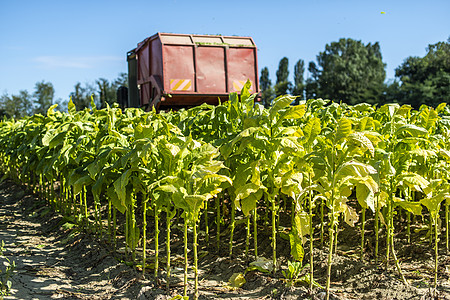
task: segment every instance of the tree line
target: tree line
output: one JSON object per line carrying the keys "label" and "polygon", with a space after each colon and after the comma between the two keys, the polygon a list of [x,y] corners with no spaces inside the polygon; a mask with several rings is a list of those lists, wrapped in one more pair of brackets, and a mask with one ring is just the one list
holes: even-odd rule
{"label": "tree line", "polygon": [[[68,100],[55,99],[55,90],[53,84],[43,80],[35,84],[34,91],[31,93],[26,90],[21,90],[17,95],[9,95],[6,93],[0,96],[0,118],[21,118],[28,115],[39,114],[46,114],[49,107],[56,103],[60,104],[61,109],[67,107]],[[111,105],[117,101],[116,90],[121,86],[127,86],[127,73],[120,73],[118,77],[112,81],[102,78],[97,79],[94,83],[84,83],[84,86],[79,81],[75,84],[74,89],[69,96],[80,111],[91,105],[91,97],[98,108],[105,108],[107,104]]]}
{"label": "tree line", "polygon": [[[450,91],[450,38],[445,42],[438,42],[427,47],[427,54],[423,57],[408,56],[402,64],[395,69],[395,79],[389,82],[385,82],[386,77],[385,64],[382,60],[381,50],[378,42],[365,44],[359,41],[348,38],[344,38],[326,45],[325,50],[319,53],[316,58],[317,62],[309,62],[307,68],[309,76],[305,79],[305,62],[299,58],[294,67],[294,82],[289,82],[289,61],[287,57],[280,59],[274,86],[269,76],[269,71],[266,66],[261,70],[260,79],[260,87],[263,104],[268,107],[277,96],[288,94],[299,96],[297,102],[301,99],[314,99],[321,98],[344,102],[352,105],[363,102],[381,105],[387,103],[409,104],[415,108],[419,108],[423,103],[432,106],[436,106],[440,103],[449,101]],[[68,101],[54,99],[54,88],[51,82],[40,81],[36,83],[33,94],[23,89],[16,95],[9,95],[5,93],[0,96],[0,118],[18,118],[38,113],[45,114],[49,107],[55,103],[59,102],[64,110]],[[91,96],[98,107],[103,108],[117,102],[117,90],[119,86],[127,86],[127,73],[121,73],[115,80],[109,81],[104,78],[100,78],[93,84],[87,82],[83,85],[79,82],[75,84],[74,89],[70,96],[77,109],[83,109],[90,106]]]}
{"label": "tree line", "polygon": [[269,77],[269,71],[266,66],[261,70],[260,85],[262,100],[265,107],[270,106],[273,99],[281,95],[288,94],[299,96],[299,99],[314,99],[321,98],[344,102],[352,105],[363,102],[381,105],[387,103],[409,104],[417,109],[423,104],[436,107],[439,103],[450,101],[450,38],[445,42],[438,42],[427,47],[427,54],[423,57],[408,56],[402,64],[395,69],[395,80],[386,83],[385,63],[383,63],[379,42],[365,44],[359,41],[348,38],[343,38],[336,42],[325,45],[325,50],[319,53],[316,58],[317,62],[309,62],[307,68],[309,75],[305,80],[305,62],[301,59],[297,61],[294,67],[294,83],[289,81],[288,58],[284,57],[280,60],[274,86]]}

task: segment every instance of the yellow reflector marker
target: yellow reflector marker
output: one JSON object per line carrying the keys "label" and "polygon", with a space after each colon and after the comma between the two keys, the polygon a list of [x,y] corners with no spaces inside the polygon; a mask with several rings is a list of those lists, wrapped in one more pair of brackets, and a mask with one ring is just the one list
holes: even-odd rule
{"label": "yellow reflector marker", "polygon": [[175,91],[187,91],[191,90],[192,85],[192,81],[189,79],[170,79],[170,90]]}

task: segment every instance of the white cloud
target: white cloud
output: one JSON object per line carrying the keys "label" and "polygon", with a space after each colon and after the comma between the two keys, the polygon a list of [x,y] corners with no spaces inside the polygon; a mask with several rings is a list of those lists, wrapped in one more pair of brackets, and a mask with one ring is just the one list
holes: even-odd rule
{"label": "white cloud", "polygon": [[123,60],[123,57],[113,56],[57,56],[39,56],[32,59],[37,62],[39,67],[44,68],[61,68],[84,69],[88,69],[93,68],[102,64],[106,62],[118,62]]}

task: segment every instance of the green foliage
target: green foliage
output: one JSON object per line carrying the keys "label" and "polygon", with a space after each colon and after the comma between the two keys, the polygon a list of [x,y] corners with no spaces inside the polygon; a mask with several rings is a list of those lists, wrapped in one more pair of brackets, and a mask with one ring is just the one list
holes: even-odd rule
{"label": "green foliage", "polygon": [[319,53],[317,57],[318,69],[313,72],[317,74],[317,90],[316,95],[322,98],[326,98],[345,102],[353,105],[361,102],[376,103],[381,98],[381,94],[383,90],[383,83],[385,79],[385,65],[382,61],[380,47],[378,43],[364,45],[362,42],[347,38],[326,45],[324,51]]}
{"label": "green foliage", "polygon": [[306,282],[308,282],[308,278],[307,276],[303,276],[299,277],[301,273],[304,269],[309,267],[308,263],[304,266],[303,266],[301,261],[288,261],[288,268],[285,272],[283,269],[282,273],[285,278],[287,281],[287,285],[290,286],[294,286],[294,284],[301,281]]}
{"label": "green foliage", "polygon": [[[277,240],[281,234],[289,239],[292,259],[301,262],[305,254],[304,244],[312,245],[315,223],[321,215],[321,241],[328,226],[329,249],[327,289],[330,285],[333,250],[337,242],[335,237],[343,221],[353,227],[359,221],[359,211],[369,209],[386,227],[386,263],[391,252],[400,271],[400,265],[393,250],[394,230],[393,216],[403,210],[420,216],[424,207],[433,215],[433,224],[437,224],[441,206],[450,204],[448,190],[450,151],[450,125],[447,106],[443,104],[434,109],[423,105],[418,111],[407,105],[387,104],[377,108],[369,104],[347,105],[320,99],[301,101],[301,105],[291,105],[297,97],[285,95],[275,98],[270,109],[256,103],[247,83],[239,96],[234,93],[229,96],[230,100],[218,106],[205,105],[175,112],[156,113],[133,109],[122,110],[116,107],[97,108],[92,97],[90,107],[80,111],[73,101],[69,101],[67,112],[56,111],[56,104],[49,107],[45,115],[40,114],[15,120],[0,121],[0,171],[13,180],[25,182],[36,193],[47,200],[49,204],[83,229],[107,236],[113,245],[123,249],[132,266],[141,265],[145,276],[149,230],[151,227],[155,278],[159,271],[159,227],[161,213],[166,219],[167,276],[170,283],[170,243],[172,226],[182,226],[184,230],[186,283],[188,264],[188,247],[192,248],[195,285],[198,289],[198,243],[210,243],[197,232],[198,227],[207,228],[208,216],[214,215],[218,226],[228,226],[230,252],[232,256],[234,228],[242,224],[239,219],[246,221],[248,248],[250,217],[254,220],[254,241],[263,223],[259,213],[267,212],[267,231],[272,233],[272,260],[259,258],[252,268],[269,270],[275,273],[279,266],[277,258]],[[301,280],[297,271],[302,264],[293,263],[285,275],[291,281]],[[313,284],[313,251],[310,250],[310,275],[303,278]],[[410,196],[413,192],[424,197],[419,200]],[[59,184],[59,189],[54,191],[55,182]],[[116,238],[119,232],[125,240]],[[220,234],[218,229],[217,234],[220,248]]]}
{"label": "green foliage", "polygon": [[39,113],[43,115],[46,113],[49,108],[53,105],[54,99],[54,90],[53,86],[50,82],[46,82],[42,81],[37,83],[36,82],[35,91],[33,95],[33,101],[35,105],[34,111],[33,113],[35,114]]}
{"label": "green foliage", "polygon": [[[397,100],[401,103],[408,103],[417,109],[423,104],[435,107],[442,102],[447,102],[450,94],[450,38],[445,42],[439,42],[428,46],[427,53],[424,57],[407,57],[404,61],[396,70],[396,77],[400,80],[401,84],[396,88],[395,92],[398,96]],[[388,96],[392,97],[388,92]]]}
{"label": "green foliage", "polygon": [[276,97],[290,93],[290,92],[292,88],[292,84],[288,79],[289,74],[288,67],[289,62],[287,57],[284,57],[280,60],[278,69],[276,73],[277,81],[276,79],[276,84],[274,87]]}
{"label": "green foliage", "polygon": [[12,287],[12,283],[11,279],[12,279],[15,268],[15,262],[10,260],[9,258],[4,255],[5,247],[4,249],[5,244],[3,240],[2,239],[0,246],[0,299],[3,299],[4,296],[6,296],[10,295],[10,292]]}
{"label": "green foliage", "polygon": [[[304,73],[305,69],[303,60],[299,59],[295,65],[294,70],[294,85],[292,89],[292,95],[296,96],[300,96],[300,99],[303,99],[304,95],[305,86],[304,79]],[[298,104],[298,103],[299,102],[295,103]]]}

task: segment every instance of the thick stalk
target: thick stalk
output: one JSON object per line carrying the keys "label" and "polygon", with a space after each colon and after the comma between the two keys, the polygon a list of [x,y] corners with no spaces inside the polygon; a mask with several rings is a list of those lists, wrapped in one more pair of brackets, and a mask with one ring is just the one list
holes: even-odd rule
{"label": "thick stalk", "polygon": [[[313,250],[314,234],[313,217],[312,192],[310,189],[309,193],[308,202],[309,208],[309,213],[310,233],[310,284],[310,290],[312,298],[313,296],[313,289],[314,285],[313,284],[314,281],[313,276],[314,268],[313,257],[314,259]],[[311,175],[310,173],[308,177],[309,181],[309,186],[311,186]]]}
{"label": "thick stalk", "polygon": [[320,215],[321,220],[320,229],[320,246],[321,250],[323,248],[324,236],[324,202],[326,200],[322,199],[321,198]]}
{"label": "thick stalk", "polygon": [[204,209],[205,227],[205,232],[206,236],[205,237],[205,241],[208,248],[209,245],[209,233],[208,216],[208,201],[204,201]]}
{"label": "thick stalk", "polygon": [[329,293],[331,278],[331,274],[332,258],[333,254],[334,236],[334,227],[335,229],[334,222],[334,207],[332,202],[332,207],[330,212],[330,216],[329,237],[329,250],[327,264],[327,271],[326,292],[326,299],[328,300],[329,298]]}
{"label": "thick stalk", "polygon": [[[136,248],[137,242],[136,231],[136,227],[135,208],[135,195],[134,192],[131,196],[131,211],[130,215],[131,221],[131,226],[132,246],[131,248],[132,260],[134,268],[136,268]],[[156,270],[156,265],[155,268]]]}
{"label": "thick stalk", "polygon": [[112,219],[111,213],[112,207],[112,203],[109,198],[108,201],[108,210],[107,215],[108,227],[109,239],[109,243],[111,243],[112,239],[112,223],[111,225]]}
{"label": "thick stalk", "polygon": [[364,249],[364,243],[365,225],[365,216],[366,208],[363,208],[362,210],[362,214],[361,231],[361,246],[360,257],[361,261],[363,259]]}
{"label": "thick stalk", "polygon": [[[389,235],[390,239],[389,238],[388,244],[390,244],[391,251],[395,262],[396,267],[405,285],[409,285],[408,284],[403,274],[398,260],[395,252],[394,243],[394,232],[393,211],[393,198],[392,193],[390,193],[389,210],[390,210],[389,214],[390,224],[390,231]],[[388,267],[388,263],[387,261],[387,265]]]}
{"label": "thick stalk", "polygon": [[394,259],[397,270],[403,281],[405,285],[408,285],[408,283],[405,278],[402,271],[398,260],[395,252],[394,245],[393,234],[391,234],[390,237],[391,241],[390,239],[392,255]]}
{"label": "thick stalk", "polygon": [[257,243],[257,231],[258,233],[257,226],[257,220],[258,216],[257,213],[257,209],[256,207],[253,211],[253,230],[254,248],[255,258],[256,260],[258,256]]}
{"label": "thick stalk", "polygon": [[[269,211],[270,210],[266,209],[264,211],[264,228],[267,232],[268,228],[268,223],[269,225],[268,217]],[[265,204],[269,204],[267,198],[267,196],[264,192],[264,202]]]}
{"label": "thick stalk", "polygon": [[155,268],[154,274],[156,280],[158,278],[159,260],[159,213],[157,207],[155,207],[155,213],[154,217],[155,225]]}
{"label": "thick stalk", "polygon": [[229,248],[229,255],[231,258],[232,254],[233,244],[233,239],[235,227],[235,205],[233,201],[231,201],[231,223],[230,227],[231,227],[230,233]]}
{"label": "thick stalk", "polygon": [[194,262],[194,275],[195,279],[194,292],[194,299],[198,300],[198,266],[197,247],[197,223],[198,222],[194,221],[193,230],[193,242]]}
{"label": "thick stalk", "polygon": [[250,213],[246,218],[246,243],[245,254],[246,258],[248,258],[249,246],[249,238],[251,233],[250,228]]}
{"label": "thick stalk", "polygon": [[429,223],[429,243],[430,247],[432,246],[433,242],[433,222],[432,217],[430,212]]}
{"label": "thick stalk", "polygon": [[89,230],[88,214],[87,203],[87,195],[86,186],[83,186],[82,194],[83,196],[84,214],[85,221],[86,225],[86,230]]}
{"label": "thick stalk", "polygon": [[449,251],[449,205],[445,205],[445,214],[446,232],[446,248],[447,254]]}
{"label": "thick stalk", "polygon": [[146,233],[147,223],[146,215],[147,205],[147,196],[144,195],[143,204],[143,209],[142,218],[143,218],[142,222],[143,230],[142,243],[143,248],[142,265],[142,274],[143,278],[145,278],[146,260],[146,243],[147,245],[146,237],[147,231]]}
{"label": "thick stalk", "polygon": [[379,213],[380,213],[379,209],[378,200],[379,196],[377,195],[375,199],[376,200],[375,217],[375,263],[377,266],[378,269],[378,255],[379,237]]}
{"label": "thick stalk", "polygon": [[387,221],[386,240],[386,271],[388,270],[389,264],[390,244],[390,238],[392,223],[391,208],[392,202],[391,197],[392,199],[392,195],[390,192],[389,200],[387,204],[387,208],[388,212]]}
{"label": "thick stalk", "polygon": [[220,248],[220,222],[221,218],[220,211],[220,200],[218,195],[215,199],[216,213],[216,229],[217,227],[216,238],[217,250],[221,249]]}
{"label": "thick stalk", "polygon": [[114,252],[116,252],[117,242],[117,211],[115,207],[113,209],[113,248]]}
{"label": "thick stalk", "polygon": [[438,288],[437,287],[437,282],[438,264],[438,238],[437,219],[436,217],[434,224],[435,245],[435,264],[434,285],[434,289]]}
{"label": "thick stalk", "polygon": [[407,230],[406,234],[407,238],[407,243],[410,244],[410,235],[411,237],[410,229],[410,225],[411,221],[410,212],[408,211],[406,211],[407,223]]}
{"label": "thick stalk", "polygon": [[295,211],[296,201],[294,198],[291,202],[291,225],[292,227],[295,221],[294,218],[295,220]]}
{"label": "thick stalk", "polygon": [[334,234],[335,232],[334,241],[335,243],[334,248],[334,252],[336,255],[337,251],[338,238],[339,230],[339,226],[338,228],[339,220],[339,216],[337,216],[337,220],[335,221],[337,221],[335,227],[335,229]]}
{"label": "thick stalk", "polygon": [[166,267],[167,271],[167,276],[166,285],[167,291],[169,291],[170,285],[170,279],[171,269],[170,265],[171,255],[170,243],[171,225],[171,216],[169,207],[167,207],[166,210],[166,245],[167,259],[167,263]]}
{"label": "thick stalk", "polygon": [[277,231],[276,224],[276,208],[274,196],[270,196],[271,199],[270,200],[272,204],[272,237],[273,257],[273,274],[277,273],[276,272],[277,261],[276,258],[276,235]]}
{"label": "thick stalk", "polygon": [[188,264],[188,258],[187,254],[188,250],[188,245],[187,226],[187,216],[185,216],[184,223],[184,261],[185,265],[184,272],[184,286],[183,295],[186,296],[187,296],[187,282]]}
{"label": "thick stalk", "polygon": [[128,258],[128,254],[129,236],[129,225],[130,227],[129,214],[128,209],[125,213],[125,217],[126,221],[125,226],[125,256],[127,260]]}

